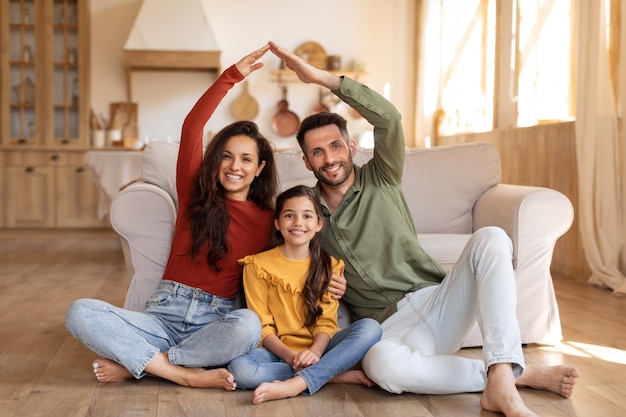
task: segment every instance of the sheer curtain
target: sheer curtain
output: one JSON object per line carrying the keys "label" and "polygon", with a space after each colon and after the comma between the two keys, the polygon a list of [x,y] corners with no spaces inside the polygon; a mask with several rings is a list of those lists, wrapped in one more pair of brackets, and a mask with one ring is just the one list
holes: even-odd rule
{"label": "sheer curtain", "polygon": [[[589,282],[595,285],[611,288],[616,295],[626,296],[626,213],[624,201],[624,152],[619,135],[624,133],[618,127],[617,108],[623,110],[626,103],[625,90],[622,86],[617,107],[615,102],[611,82],[605,32],[604,1],[577,0],[576,9],[577,22],[576,103],[576,151],[578,167],[579,195],[579,211],[578,216],[586,259],[592,272]],[[625,41],[620,42],[623,57]],[[623,9],[621,22],[626,22]],[[626,83],[626,79],[620,79],[619,84]]]}

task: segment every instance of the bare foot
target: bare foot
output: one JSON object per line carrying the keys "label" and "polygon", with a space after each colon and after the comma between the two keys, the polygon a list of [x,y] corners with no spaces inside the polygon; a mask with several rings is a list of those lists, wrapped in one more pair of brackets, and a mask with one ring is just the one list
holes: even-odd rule
{"label": "bare foot", "polygon": [[563,365],[558,366],[551,366],[529,367],[525,370],[521,377],[516,382],[517,386],[522,386],[545,390],[558,394],[568,399],[572,395],[575,385],[580,374],[577,368]]}
{"label": "bare foot", "polygon": [[226,368],[219,368],[207,370],[203,368],[183,368],[183,370],[188,374],[183,377],[184,382],[180,384],[192,387],[207,388],[221,388],[227,391],[234,391],[236,388],[236,384],[234,381],[234,377]]}
{"label": "bare foot", "polygon": [[108,359],[98,359],[93,362],[93,370],[97,380],[100,382],[107,383],[118,382],[132,378],[132,374],[124,367],[116,362]]}
{"label": "bare foot", "polygon": [[348,370],[336,376],[329,381],[329,383],[340,383],[351,384],[364,385],[368,387],[371,387],[375,385],[373,381],[370,380],[362,370]]}
{"label": "bare foot", "polygon": [[303,378],[299,376],[296,376],[285,381],[275,381],[270,383],[266,382],[261,383],[254,391],[252,402],[254,404],[259,404],[263,402],[297,396],[305,390],[307,386]]}
{"label": "bare foot", "polygon": [[515,385],[515,381],[511,365],[506,363],[491,365],[488,375],[487,385],[480,399],[480,404],[483,409],[488,411],[501,413],[508,417],[538,417],[538,415],[530,410],[523,401]]}
{"label": "bare foot", "polygon": [[163,378],[184,386],[204,388],[221,388],[228,391],[232,391],[236,389],[236,384],[234,381],[234,377],[226,368],[219,368],[207,370],[203,368],[189,368],[179,365],[170,364],[167,352],[159,352],[148,364],[144,370],[148,373]]}

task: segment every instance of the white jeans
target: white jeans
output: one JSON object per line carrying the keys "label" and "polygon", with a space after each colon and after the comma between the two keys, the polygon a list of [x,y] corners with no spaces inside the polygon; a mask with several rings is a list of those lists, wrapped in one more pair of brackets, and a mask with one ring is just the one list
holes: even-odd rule
{"label": "white jeans", "polygon": [[[479,230],[471,237],[455,266],[448,274],[440,285],[428,287],[409,294],[397,303],[398,311],[382,323],[383,335],[381,341],[372,347],[363,360],[363,367],[368,377],[384,389],[394,393],[410,392],[422,394],[446,394],[483,391],[486,385],[486,375],[488,367],[497,363],[512,363],[516,379],[525,367],[516,312],[516,293],[515,278],[512,263],[512,243],[501,228],[487,227]],[[484,340],[483,351],[484,361],[452,355],[458,351],[473,329],[477,321]]]}

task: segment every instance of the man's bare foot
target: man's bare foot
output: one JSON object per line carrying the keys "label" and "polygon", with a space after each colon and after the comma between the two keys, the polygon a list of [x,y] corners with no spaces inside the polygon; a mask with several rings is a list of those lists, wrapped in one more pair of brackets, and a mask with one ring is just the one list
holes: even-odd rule
{"label": "man's bare foot", "polygon": [[488,411],[501,413],[508,417],[538,417],[538,415],[530,410],[523,401],[517,389],[511,364],[503,363],[490,366],[488,374],[487,385],[480,399],[480,404],[483,409]]}
{"label": "man's bare foot", "polygon": [[124,367],[116,362],[108,359],[98,359],[93,362],[93,370],[97,380],[100,382],[107,383],[118,382],[132,378],[132,374]]}
{"label": "man's bare foot", "polygon": [[256,405],[268,401],[293,397],[298,395],[304,391],[307,387],[307,386],[303,378],[299,376],[296,376],[285,381],[275,381],[270,383],[266,382],[261,383],[254,391],[253,396],[252,403]]}
{"label": "man's bare foot", "polygon": [[515,382],[518,387],[528,387],[545,390],[558,394],[568,399],[572,395],[575,385],[580,374],[577,368],[563,365],[557,366],[551,366],[529,367],[525,370],[521,377]]}
{"label": "man's bare foot", "polygon": [[371,387],[375,385],[373,381],[370,380],[362,370],[348,370],[336,376],[329,381],[329,383],[340,383],[351,384],[364,385],[368,387]]}

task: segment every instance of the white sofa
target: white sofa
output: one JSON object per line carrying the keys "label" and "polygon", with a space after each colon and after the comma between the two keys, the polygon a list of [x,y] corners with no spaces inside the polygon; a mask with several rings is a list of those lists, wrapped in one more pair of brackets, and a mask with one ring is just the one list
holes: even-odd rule
{"label": "white sofa", "polygon": [[[502,227],[512,239],[518,294],[517,311],[523,343],[553,343],[562,339],[559,314],[550,272],[551,261],[556,240],[568,230],[573,220],[573,205],[563,194],[547,188],[502,184],[499,155],[495,147],[485,143],[423,149],[407,148],[403,181],[406,198],[414,218],[420,243],[447,271],[451,268],[472,232],[482,227],[492,225]],[[168,257],[177,205],[175,186],[175,169],[178,145],[162,142],[148,144],[144,152],[142,182],[134,183],[122,190],[113,201],[110,214],[112,226],[121,237],[127,268],[131,279],[124,307],[141,311],[146,300],[158,284]],[[315,181],[312,173],[305,168],[299,150],[275,153],[281,190],[296,184],[314,185]],[[483,342],[477,327],[463,346],[479,346]],[[359,149],[354,162],[361,164],[371,158],[372,150]]]}

